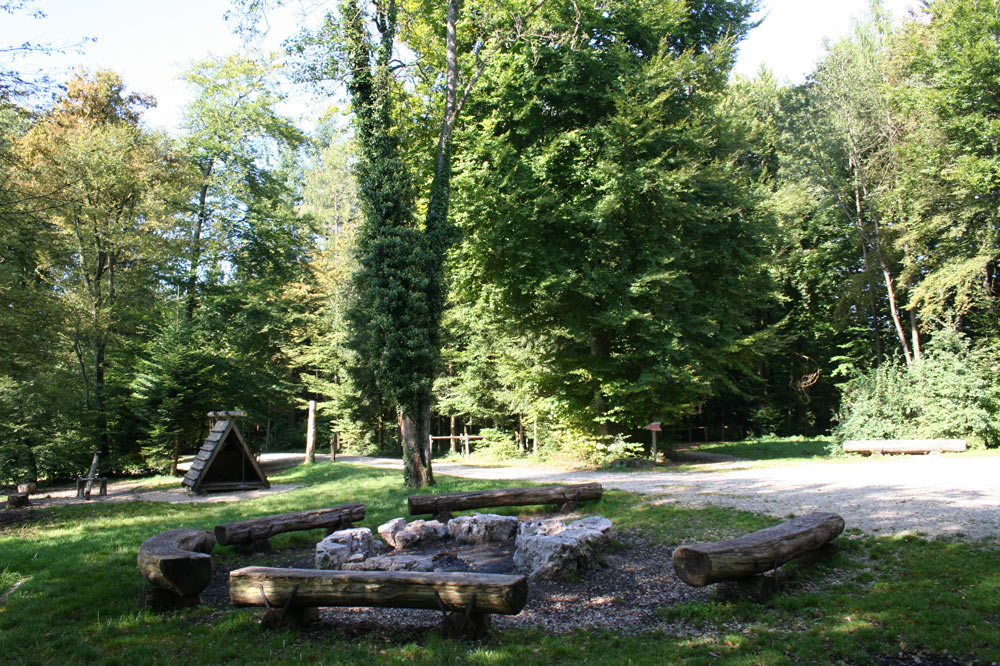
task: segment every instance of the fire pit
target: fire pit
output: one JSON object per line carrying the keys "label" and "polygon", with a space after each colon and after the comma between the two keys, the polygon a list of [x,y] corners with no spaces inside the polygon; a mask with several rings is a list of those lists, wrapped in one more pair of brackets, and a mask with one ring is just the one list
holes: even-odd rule
{"label": "fire pit", "polygon": [[556,518],[523,521],[511,516],[478,513],[470,516],[461,516],[447,522],[416,520],[409,523],[400,517],[378,527],[379,539],[366,527],[336,531],[316,545],[316,567],[326,569],[381,571],[422,571],[500,573],[521,573],[535,580],[554,579],[577,575],[600,566],[613,536],[611,521],[599,515],[571,521]]}

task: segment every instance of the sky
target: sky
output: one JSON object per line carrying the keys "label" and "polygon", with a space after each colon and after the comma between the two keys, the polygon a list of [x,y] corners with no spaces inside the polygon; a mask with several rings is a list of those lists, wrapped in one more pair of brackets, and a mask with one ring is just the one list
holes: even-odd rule
{"label": "sky", "polygon": [[[56,80],[65,80],[79,64],[89,69],[110,68],[121,73],[129,89],[154,95],[159,105],[145,114],[148,125],[172,131],[178,127],[182,107],[192,97],[185,83],[176,78],[191,63],[213,54],[224,55],[239,49],[240,42],[223,18],[232,0],[35,0],[34,5],[48,16],[35,20],[23,12],[13,15],[0,13],[0,68],[7,69],[8,55],[1,50],[27,41],[62,46],[76,43],[86,36],[97,39],[82,46],[82,52],[72,48],[61,54],[15,59],[13,68],[25,72],[40,68],[50,71]],[[868,0],[762,0],[761,23],[741,46],[735,72],[751,77],[765,64],[780,82],[801,82],[824,52],[824,39],[834,40],[849,33],[853,19],[863,15]],[[294,11],[272,17],[272,27],[264,46],[278,49],[281,39],[297,30]],[[323,110],[314,102],[299,98],[289,103],[282,111],[307,123]],[[886,7],[899,17],[918,0],[885,0]],[[316,5],[316,0],[292,0],[292,6]]]}

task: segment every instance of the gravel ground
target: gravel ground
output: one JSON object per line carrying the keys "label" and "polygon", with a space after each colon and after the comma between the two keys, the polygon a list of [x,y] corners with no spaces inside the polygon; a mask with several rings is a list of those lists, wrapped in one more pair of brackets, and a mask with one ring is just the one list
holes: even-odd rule
{"label": "gravel ground", "polygon": [[[874,534],[916,533],[923,536],[974,539],[1000,539],[1000,457],[944,457],[931,455],[868,459],[838,463],[802,463],[744,469],[734,463],[711,463],[703,466],[706,471],[568,472],[545,466],[487,467],[442,463],[435,463],[435,473],[468,478],[508,481],[526,480],[553,483],[599,482],[610,488],[650,495],[653,502],[674,502],[688,506],[715,505],[783,517],[817,511],[831,511],[844,517],[848,527]],[[393,459],[340,456],[339,461],[401,470],[401,462]]]}
{"label": "gravel ground", "polygon": [[[578,483],[596,481],[609,488],[649,495],[652,502],[674,502],[688,506],[716,505],[781,517],[828,510],[844,516],[847,526],[872,534],[912,534],[973,540],[1000,538],[1000,457],[943,457],[934,455],[876,458],[840,463],[804,463],[746,468],[735,462],[707,462],[697,471],[648,470],[623,472],[565,471],[556,467],[539,465],[482,466],[435,462],[436,474],[508,482]],[[292,490],[295,485],[273,485],[271,489],[189,496],[179,487],[168,490],[144,490],[141,481],[120,481],[109,484],[109,495],[91,501],[229,502]],[[47,489],[31,497],[32,507],[78,502],[74,488]],[[263,454],[261,464],[270,475],[301,462],[301,454]],[[349,456],[339,456],[338,462],[402,470],[400,459]]]}

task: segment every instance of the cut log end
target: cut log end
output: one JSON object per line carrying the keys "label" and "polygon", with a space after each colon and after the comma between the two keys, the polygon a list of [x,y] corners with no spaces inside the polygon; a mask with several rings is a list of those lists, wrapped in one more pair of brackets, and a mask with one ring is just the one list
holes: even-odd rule
{"label": "cut log end", "polygon": [[196,604],[199,593],[211,582],[212,572],[212,560],[210,554],[216,542],[211,532],[181,528],[167,531],[146,540],[140,548],[137,559],[140,574],[156,589],[163,590],[185,600],[193,599]]}

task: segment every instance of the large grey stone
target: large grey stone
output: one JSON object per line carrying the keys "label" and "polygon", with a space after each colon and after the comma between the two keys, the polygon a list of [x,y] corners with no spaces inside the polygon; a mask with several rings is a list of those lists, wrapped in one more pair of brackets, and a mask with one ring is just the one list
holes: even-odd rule
{"label": "large grey stone", "polygon": [[385,555],[368,558],[361,562],[348,562],[341,567],[346,570],[383,571],[420,571],[424,572],[433,571],[433,557],[414,555],[401,554],[399,555]]}
{"label": "large grey stone", "polygon": [[477,544],[504,542],[513,539],[518,529],[519,522],[516,517],[493,514],[486,514],[476,513],[471,516],[460,516],[449,521],[447,525],[448,533],[459,542]]}
{"label": "large grey stone", "polygon": [[583,529],[595,529],[613,538],[613,528],[612,521],[602,516],[590,516],[585,518],[574,521],[566,525],[566,530]]}
{"label": "large grey stone", "polygon": [[444,524],[435,520],[415,520],[393,534],[394,543],[396,550],[419,546],[431,545],[438,542],[447,536],[448,530]]}
{"label": "large grey stone", "polygon": [[319,569],[339,569],[346,561],[357,560],[359,555],[363,559],[381,553],[384,548],[383,542],[373,538],[370,528],[354,528],[334,532],[316,544],[316,555],[315,566]]}
{"label": "large grey stone", "polygon": [[573,575],[600,566],[604,554],[611,542],[611,521],[601,517],[591,517],[567,525],[556,519],[521,523],[515,543],[514,562],[515,568],[533,579],[550,579]]}
{"label": "large grey stone", "polygon": [[395,537],[397,533],[406,527],[406,520],[401,517],[390,520],[377,528],[378,533],[390,547],[397,548]]}

